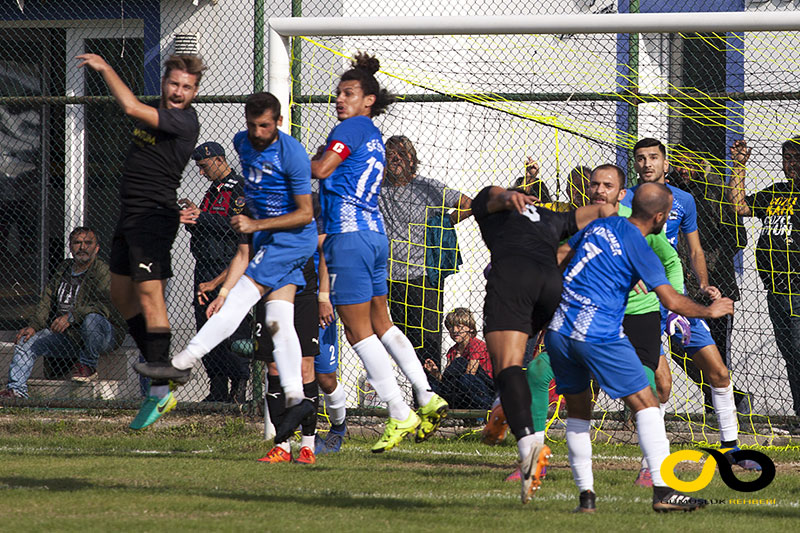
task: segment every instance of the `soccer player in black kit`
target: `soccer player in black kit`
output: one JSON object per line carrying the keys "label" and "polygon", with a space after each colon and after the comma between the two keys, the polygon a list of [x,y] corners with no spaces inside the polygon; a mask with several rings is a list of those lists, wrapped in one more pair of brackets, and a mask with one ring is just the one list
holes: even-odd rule
{"label": "soccer player in black kit", "polygon": [[514,190],[507,190],[497,187],[485,187],[472,201],[472,210],[484,241],[491,252],[491,269],[488,273],[484,309],[484,333],[494,372],[495,382],[510,429],[517,439],[522,486],[522,503],[527,503],[541,483],[540,474],[550,455],[550,448],[535,440],[531,411],[531,394],[522,364],[526,344],[530,336],[537,334],[549,322],[561,299],[562,281],[557,258],[559,242],[571,235],[599,216],[609,216],[616,213],[607,206],[586,206],[570,212],[558,213],[535,204],[536,198]]}
{"label": "soccer player in black kit", "polygon": [[[121,210],[112,241],[110,263],[112,300],[128,323],[129,331],[146,361],[169,363],[169,350],[171,335],[164,295],[166,280],[171,277],[170,250],[179,226],[179,210],[177,192],[184,169],[197,143],[199,128],[198,116],[191,104],[197,93],[202,74],[206,67],[197,55],[174,55],[165,60],[161,101],[156,105],[149,105],[140,101],[102,57],[94,54],[77,55],[81,67],[87,67],[101,74],[110,91],[124,112],[135,121],[131,143],[124,163],[120,191]],[[146,427],[177,405],[170,382],[154,380],[143,405],[130,427],[137,430]]]}

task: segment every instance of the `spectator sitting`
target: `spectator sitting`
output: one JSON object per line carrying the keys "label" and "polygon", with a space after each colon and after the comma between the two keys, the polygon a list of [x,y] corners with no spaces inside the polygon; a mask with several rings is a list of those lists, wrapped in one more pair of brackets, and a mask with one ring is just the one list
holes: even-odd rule
{"label": "spectator sitting", "polygon": [[96,370],[100,354],[116,349],[121,343],[126,333],[125,322],[112,304],[110,294],[110,274],[108,265],[97,257],[99,246],[95,232],[88,227],[78,226],[69,235],[69,247],[73,258],[63,261],[46,287],[43,295],[28,321],[28,325],[18,332],[9,374],[8,388],[0,392],[0,397],[28,398],[27,383],[36,359],[44,354],[50,357],[61,357],[65,354],[76,361],[72,373],[72,381],[87,382],[97,377]]}
{"label": "spectator sitting", "polygon": [[476,323],[469,309],[457,308],[446,315],[445,325],[451,337],[457,343],[451,347],[446,354],[447,366],[442,374],[438,369],[438,365],[432,359],[427,359],[424,365],[431,377],[430,383],[433,390],[447,400],[452,409],[488,409],[491,405],[494,394],[491,363],[485,342],[476,338]]}

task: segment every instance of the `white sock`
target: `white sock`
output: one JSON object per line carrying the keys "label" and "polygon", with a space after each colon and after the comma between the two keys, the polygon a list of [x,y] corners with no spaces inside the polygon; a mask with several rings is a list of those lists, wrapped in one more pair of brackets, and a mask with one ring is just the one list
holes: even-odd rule
{"label": "white sock", "polygon": [[580,492],[587,490],[593,490],[592,449],[590,434],[590,421],[576,418],[568,418],[566,425],[566,440],[568,448],[568,456],[573,475],[574,480]]}
{"label": "white sock", "polygon": [[249,278],[242,276],[231,290],[220,310],[210,318],[190,341],[186,348],[172,359],[173,367],[181,369],[189,369],[206,354],[234,333],[253,305],[257,303],[261,297],[258,288]]}
{"label": "white sock", "polygon": [[325,394],[325,398],[330,421],[332,425],[339,425],[345,421],[346,413],[346,394],[344,388],[341,383],[337,383],[336,389],[329,394]]}
{"label": "white sock", "polygon": [[533,436],[536,443],[540,444],[544,444],[545,435],[545,431],[537,431],[539,432],[534,432]]}
{"label": "white sock", "polygon": [[711,387],[712,397],[712,403],[718,418],[720,430],[720,440],[724,442],[734,441],[738,440],[738,424],[732,383],[726,387],[722,388]]}
{"label": "white sock", "polygon": [[373,334],[352,346],[362,361],[367,373],[368,380],[382,401],[386,403],[390,417],[404,422],[409,416],[411,409],[403,400],[402,392],[397,382],[389,359],[389,355],[377,336]]}
{"label": "white sock", "polygon": [[315,435],[307,436],[302,434],[301,439],[301,448],[303,447],[307,447],[311,449],[313,451],[315,447]]}
{"label": "white sock", "polygon": [[287,408],[297,405],[304,399],[302,373],[302,352],[300,342],[294,327],[294,303],[282,300],[271,300],[266,302],[265,326],[270,331],[274,346],[273,357],[279,373],[281,386],[285,395]]}
{"label": "white sock", "polygon": [[660,471],[662,462],[669,454],[669,442],[667,438],[663,419],[660,414],[659,409],[655,407],[641,409],[635,414],[637,431],[640,447],[647,462],[648,468],[652,477],[654,486],[666,486],[661,476]]}
{"label": "white sock", "polygon": [[383,345],[412,385],[419,405],[425,405],[429,402],[433,395],[428,381],[421,363],[415,352],[411,343],[407,338],[395,325],[388,329],[380,339]]}
{"label": "white sock", "polygon": [[532,433],[521,438],[517,442],[518,450],[518,454],[521,461],[525,459],[531,451],[532,447],[537,441]]}
{"label": "white sock", "polygon": [[276,446],[280,448],[286,452],[289,453],[291,452],[291,446],[289,441],[283,441],[285,442],[278,443]]}
{"label": "white sock", "polygon": [[151,385],[149,395],[156,397],[160,399],[168,395],[170,390],[169,385]]}

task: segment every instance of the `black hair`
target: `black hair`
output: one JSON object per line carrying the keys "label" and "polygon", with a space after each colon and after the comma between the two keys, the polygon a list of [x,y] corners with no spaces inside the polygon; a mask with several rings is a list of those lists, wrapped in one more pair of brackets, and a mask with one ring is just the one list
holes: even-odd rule
{"label": "black hair", "polygon": [[543,180],[537,178],[533,181],[525,184],[526,177],[518,177],[513,186],[510,190],[517,191],[527,195],[532,195],[537,197],[543,203],[552,203],[552,198],[546,185]]}
{"label": "black hair", "polygon": [[374,117],[380,115],[394,102],[394,97],[385,89],[380,86],[374,75],[380,68],[379,59],[364,52],[358,52],[354,57],[352,61],[352,68],[342,74],[340,81],[358,81],[365,96],[366,95],[375,95],[376,99],[370,110],[370,117]]}
{"label": "black hair", "polygon": [[796,152],[800,152],[800,136],[796,136],[789,139],[782,143],[782,156],[789,150]]}
{"label": "black hair", "polygon": [[75,235],[83,233],[89,233],[93,234],[96,239],[96,232],[91,227],[87,226],[77,226],[70,232],[68,240],[69,240],[69,243],[72,243],[72,240]]}
{"label": "black hair", "polygon": [[257,117],[262,115],[268,110],[272,111],[274,120],[277,121],[281,115],[281,105],[279,100],[272,94],[268,92],[258,92],[248,96],[245,102],[245,115]]}
{"label": "black hair", "polygon": [[666,147],[659,140],[652,138],[643,138],[634,145],[633,152],[634,156],[638,149],[652,147],[658,147],[661,152],[663,157],[666,158]]}

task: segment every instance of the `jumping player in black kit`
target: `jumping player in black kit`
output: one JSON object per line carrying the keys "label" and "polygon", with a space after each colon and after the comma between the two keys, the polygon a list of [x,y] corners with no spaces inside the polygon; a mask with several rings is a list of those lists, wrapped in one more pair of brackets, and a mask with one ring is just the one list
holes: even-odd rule
{"label": "jumping player in black kit", "polygon": [[550,456],[550,448],[535,440],[530,408],[531,394],[522,365],[525,347],[529,337],[537,333],[548,323],[560,301],[562,281],[557,259],[558,243],[598,217],[614,214],[608,206],[590,206],[563,213],[558,213],[534,204],[536,198],[517,191],[487,186],[472,201],[473,215],[480,228],[483,239],[490,251],[492,267],[488,274],[484,310],[484,332],[494,371],[496,386],[511,430],[517,440],[522,484],[521,502],[526,504],[541,483],[539,477]]}
{"label": "jumping player in black kit", "polygon": [[[199,121],[191,103],[196,94],[205,67],[200,57],[189,55],[174,55],[166,60],[162,84],[162,96],[158,105],[149,105],[140,101],[102,57],[94,54],[77,55],[81,67],[87,67],[101,74],[115,99],[127,116],[136,120],[132,141],[124,163],[120,195],[121,211],[112,242],[110,263],[112,300],[128,323],[129,331],[146,361],[169,363],[169,350],[171,335],[164,296],[166,280],[171,277],[170,250],[179,226],[179,207],[177,203],[177,191],[183,171],[197,142],[199,131]],[[177,404],[168,381],[153,380],[148,396],[130,427],[139,430],[153,423]]]}

